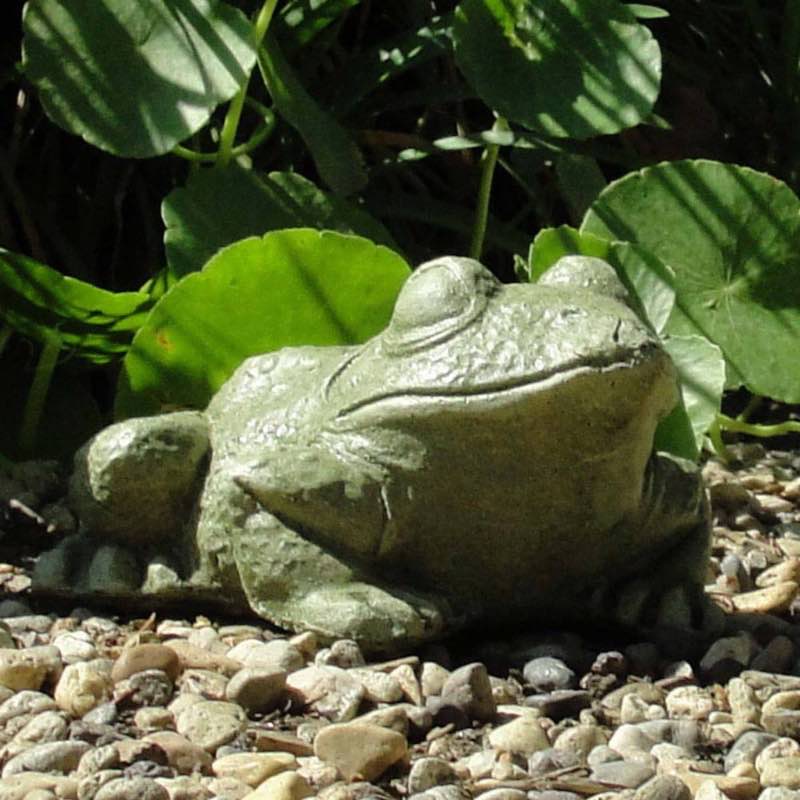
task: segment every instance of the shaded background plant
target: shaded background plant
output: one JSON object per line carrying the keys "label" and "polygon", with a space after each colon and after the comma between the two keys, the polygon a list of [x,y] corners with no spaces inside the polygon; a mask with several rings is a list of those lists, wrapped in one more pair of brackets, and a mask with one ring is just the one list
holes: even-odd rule
{"label": "shaded background plant", "polygon": [[[271,230],[300,226],[356,233],[392,248],[413,264],[444,252],[478,254],[505,281],[523,275],[531,239],[542,227],[577,224],[609,181],[660,160],[700,156],[751,165],[797,185],[797,72],[800,20],[794,4],[671,1],[662,8],[604,0],[466,0],[456,2],[345,0],[217,3],[185,0],[136,4],[101,2],[71,4],[72,17],[51,0],[33,0],[26,13],[25,64],[20,62],[23,27],[6,29],[2,46],[2,138],[0,142],[0,242],[9,252],[0,275],[5,328],[0,340],[6,420],[0,451],[16,456],[39,451],[64,455],[112,413],[121,357],[164,291],[205,264],[222,246]],[[195,49],[206,48],[199,84],[188,88],[201,111],[181,118],[174,109],[186,100],[188,61],[166,88],[156,79],[169,70],[145,68],[170,52],[147,51],[147,59],[107,57],[126,50],[126,36],[146,50],[151,25],[179,37],[178,17],[191,28]],[[182,401],[173,391],[175,370],[165,369],[140,406],[127,394],[125,414]],[[296,341],[315,341],[314,317],[297,313]],[[389,279],[373,323],[380,328],[397,285]],[[382,269],[364,263],[364,285],[381,285]],[[239,344],[242,358],[255,343],[243,324]],[[344,316],[357,312],[363,287],[352,292]],[[135,353],[126,359],[121,386],[129,388]],[[64,69],[80,42],[77,64],[98,69]],[[39,265],[83,282],[69,286]],[[269,319],[257,348],[269,349]],[[91,294],[84,283],[112,294]]]}

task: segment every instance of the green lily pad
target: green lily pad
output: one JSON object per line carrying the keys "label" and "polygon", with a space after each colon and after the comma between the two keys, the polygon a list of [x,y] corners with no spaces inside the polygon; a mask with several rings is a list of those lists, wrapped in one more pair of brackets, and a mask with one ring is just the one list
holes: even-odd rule
{"label": "green lily pad", "polygon": [[293,345],[337,345],[362,342],[386,327],[397,295],[411,268],[394,252],[360,237],[307,229],[271,231],[262,238],[248,238],[222,249],[201,271],[186,276],[161,298],[134,340],[123,364],[116,400],[116,414],[120,417],[155,413],[172,406],[205,407],[212,395],[246,357]]}
{"label": "green lily pad", "polygon": [[285,172],[274,172],[263,178],[232,163],[224,168],[205,169],[195,172],[184,187],[173,190],[162,203],[162,216],[166,227],[165,244],[170,275],[176,278],[201,268],[220,248],[244,238],[283,228],[300,227],[322,228],[360,235],[393,248],[392,238],[382,224],[350,202],[326,193],[301,175]]}
{"label": "green lily pad", "polygon": [[23,68],[37,88],[45,111],[55,123],[98,147],[123,157],[149,157],[165,153],[205,125],[217,105],[231,98],[242,85],[256,61],[249,22],[239,10],[216,0],[82,0],[38,0],[26,4],[23,19]]}
{"label": "green lily pad", "polygon": [[508,119],[553,136],[583,139],[600,134],[611,134],[642,122],[650,113],[659,91],[661,65],[659,45],[624,4],[611,0],[462,0],[456,12],[454,32],[456,59],[468,81],[487,104]]}
{"label": "green lily pad", "polygon": [[126,351],[134,334],[144,322],[152,304],[150,296],[143,292],[110,292],[63,274],[26,256],[0,249],[0,318],[19,333],[41,342],[46,342],[58,336],[63,347],[90,361],[103,363]]}
{"label": "green lily pad", "polygon": [[658,334],[663,330],[672,312],[675,298],[672,270],[659,259],[644,249],[627,242],[613,242],[579,231],[567,226],[554,229],[543,229],[536,237],[531,247],[528,262],[530,279],[535,280],[563,256],[572,254],[590,256],[604,259],[614,267],[635,302],[637,312]]}
{"label": "green lily pad", "polygon": [[790,188],[777,179],[748,168],[705,160],[691,160],[658,165],[633,173],[609,185],[586,214],[581,230],[607,238],[636,242],[668,263],[675,272],[676,306],[665,330],[672,335],[702,335],[722,348],[728,368],[728,386],[740,379],[752,392],[786,402],[800,403],[800,361],[797,356],[800,339],[800,201]]}

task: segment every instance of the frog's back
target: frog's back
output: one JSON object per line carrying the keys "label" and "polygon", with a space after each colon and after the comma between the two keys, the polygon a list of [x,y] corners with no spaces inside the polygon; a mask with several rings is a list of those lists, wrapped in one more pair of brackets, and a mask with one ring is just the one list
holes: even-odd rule
{"label": "frog's back", "polygon": [[263,453],[274,442],[291,439],[307,426],[309,417],[320,413],[320,407],[324,402],[322,391],[327,379],[354,348],[337,346],[321,347],[306,346],[284,349],[278,352],[255,356],[245,360],[213,398],[207,409],[207,415],[210,423],[212,447],[215,457],[224,459],[251,450]]}

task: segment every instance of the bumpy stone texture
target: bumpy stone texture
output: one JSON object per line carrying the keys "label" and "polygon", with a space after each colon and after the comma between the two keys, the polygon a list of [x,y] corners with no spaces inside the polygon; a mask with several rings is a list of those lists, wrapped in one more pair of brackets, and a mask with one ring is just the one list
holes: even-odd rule
{"label": "bumpy stone texture", "polygon": [[[626,304],[626,293],[610,266],[596,259],[569,257],[560,261],[534,285],[502,285],[474,260],[446,257],[419,267],[402,290],[387,329],[361,347],[295,348],[248,359],[218,393],[204,413],[186,411],[120,423],[101,432],[77,456],[70,494],[82,528],[39,561],[35,583],[40,590],[145,602],[189,597],[234,609],[249,608],[284,627],[313,629],[326,636],[355,639],[369,652],[401,650],[470,623],[513,624],[609,618],[625,625],[715,626],[720,620],[702,601],[709,528],[701,484],[695,467],[651,452],[655,426],[677,401],[675,369],[655,338]],[[747,600],[749,610],[789,598],[792,581],[782,581]]]}

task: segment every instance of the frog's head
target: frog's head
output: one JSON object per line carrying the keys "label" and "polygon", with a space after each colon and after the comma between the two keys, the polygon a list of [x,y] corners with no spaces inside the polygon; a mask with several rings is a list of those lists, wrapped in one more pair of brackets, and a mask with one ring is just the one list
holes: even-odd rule
{"label": "frog's head", "polygon": [[[302,440],[281,456],[277,472],[273,460],[236,480],[272,512],[369,559],[403,552],[410,531],[432,530],[429,517],[454,530],[473,528],[476,514],[500,530],[515,532],[537,517],[541,527],[570,515],[578,528],[598,521],[607,530],[639,504],[644,465],[650,454],[656,421],[675,404],[676,386],[674,368],[653,335],[625,303],[626,294],[610,265],[594,260],[561,261],[535,285],[503,285],[476,261],[446,256],[421,266],[404,285],[387,329],[361,347],[350,350],[323,383],[317,411]],[[615,487],[613,502],[608,501],[608,484]]]}
{"label": "frog's head", "polygon": [[574,376],[594,374],[597,384],[613,388],[613,370],[624,365],[633,368],[654,358],[661,363],[662,412],[671,408],[675,400],[675,375],[655,338],[627,304],[628,294],[611,266],[599,259],[573,256],[561,259],[535,284],[503,285],[476,260],[445,256],[422,265],[409,278],[398,297],[390,323],[384,331],[344,361],[326,383],[325,395],[338,420],[367,422],[393,418],[408,411],[416,415],[448,410],[490,413],[491,409],[521,401],[523,397]]}

